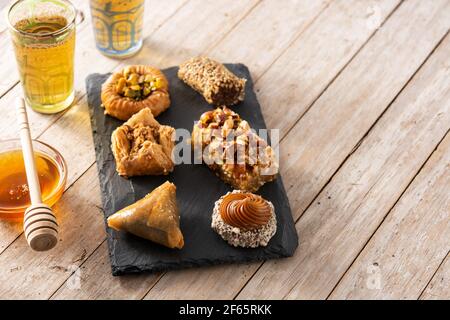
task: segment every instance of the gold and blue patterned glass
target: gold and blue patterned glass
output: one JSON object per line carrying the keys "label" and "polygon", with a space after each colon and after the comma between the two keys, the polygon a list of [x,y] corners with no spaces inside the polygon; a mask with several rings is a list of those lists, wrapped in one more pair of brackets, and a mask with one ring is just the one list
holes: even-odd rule
{"label": "gold and blue patterned glass", "polygon": [[91,13],[96,45],[99,50],[105,55],[113,57],[128,57],[136,53],[141,49],[143,42],[142,30],[143,24],[144,4],[145,0],[90,0]]}

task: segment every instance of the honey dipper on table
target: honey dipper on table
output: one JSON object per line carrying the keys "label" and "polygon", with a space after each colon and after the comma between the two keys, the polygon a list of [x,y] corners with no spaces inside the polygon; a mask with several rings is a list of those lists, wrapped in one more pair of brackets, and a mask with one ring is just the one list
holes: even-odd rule
{"label": "honey dipper on table", "polygon": [[33,250],[40,251],[44,251],[52,249],[57,243],[58,227],[55,215],[50,207],[43,203],[42,199],[40,186],[36,166],[30,131],[25,104],[22,98],[16,99],[16,108],[24,162],[25,166],[31,204],[25,211],[24,216],[24,231],[27,242]]}

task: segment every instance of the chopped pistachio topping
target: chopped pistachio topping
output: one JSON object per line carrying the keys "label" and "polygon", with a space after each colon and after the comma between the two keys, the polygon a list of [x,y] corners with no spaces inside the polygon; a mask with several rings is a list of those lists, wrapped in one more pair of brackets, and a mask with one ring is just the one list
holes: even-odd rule
{"label": "chopped pistachio topping", "polygon": [[138,101],[143,100],[149,96],[152,92],[163,87],[163,80],[159,78],[155,78],[148,74],[144,75],[139,74],[134,72],[128,68],[126,68],[123,73],[123,75],[118,81],[116,85],[116,90],[119,95],[126,97],[131,98]]}

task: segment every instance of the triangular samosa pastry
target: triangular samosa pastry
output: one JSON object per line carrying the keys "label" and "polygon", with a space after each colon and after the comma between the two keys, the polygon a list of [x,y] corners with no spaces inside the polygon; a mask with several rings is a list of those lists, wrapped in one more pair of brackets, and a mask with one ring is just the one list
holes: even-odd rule
{"label": "triangular samosa pastry", "polygon": [[180,226],[179,212],[176,200],[176,186],[170,182],[166,182],[144,197],[133,204],[121,210],[110,216],[107,220],[108,226],[118,231],[126,231],[138,236],[160,244],[170,248],[176,248],[180,249],[184,246],[184,241]]}

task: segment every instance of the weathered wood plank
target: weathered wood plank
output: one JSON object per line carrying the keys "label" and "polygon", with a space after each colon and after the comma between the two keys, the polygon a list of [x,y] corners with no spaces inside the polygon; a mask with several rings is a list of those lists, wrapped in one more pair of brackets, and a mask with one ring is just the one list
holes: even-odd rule
{"label": "weathered wood plank", "polygon": [[[270,122],[272,115],[271,111],[279,107],[278,96],[292,94],[290,84],[294,85],[302,81],[303,74],[320,73],[314,79],[318,90],[325,87],[340,69],[335,66],[344,66],[358,48],[364,43],[374,30],[367,27],[367,9],[377,4],[380,12],[379,18],[383,20],[395,7],[398,2],[390,1],[335,1],[311,24],[280,59],[283,63],[275,63],[257,84],[258,94],[263,107],[267,111],[266,121]],[[156,299],[171,299],[193,298],[197,299],[214,298],[233,298],[252,275],[260,264],[254,264],[235,266],[219,266],[211,268],[172,272],[165,275],[149,293],[147,298]],[[225,53],[233,56],[232,49],[228,48],[230,41],[225,41],[226,46],[221,42],[214,50],[225,57]],[[321,53],[326,45],[333,44],[333,57],[324,57]],[[250,57],[245,57],[251,65],[257,63],[258,51],[252,52]],[[285,83],[289,84],[278,90],[273,91],[274,83]],[[297,105],[297,101],[293,100],[289,103],[294,109]],[[300,100],[298,105],[304,105],[306,109],[306,103]],[[239,33],[240,25],[234,32]],[[275,100],[277,107],[272,107]],[[279,79],[278,74],[285,75]],[[303,73],[295,71],[303,69]],[[245,32],[249,34],[253,37],[253,33]],[[284,56],[291,57],[286,60]],[[259,69],[264,69],[261,64]],[[275,81],[270,81],[271,77]]]}
{"label": "weathered wood plank", "polygon": [[280,170],[283,175],[295,220],[299,217],[373,124],[408,81],[449,29],[450,25],[450,2],[446,0],[427,2],[413,0],[404,2],[314,104],[283,140],[280,149]]}
{"label": "weathered wood plank", "polygon": [[[307,110],[358,51],[362,46],[398,5],[400,1],[344,1],[340,0],[333,3],[329,9],[329,14],[321,15],[318,19],[295,43],[261,78],[256,84],[268,127],[280,129],[280,138],[284,136]],[[283,90],[267,90],[275,86],[281,86]]]}
{"label": "weathered wood plank", "polygon": [[[130,275],[113,278],[110,269],[108,247],[105,240],[101,245],[87,260],[64,284],[51,299],[98,299],[99,297],[107,299],[141,299],[143,295],[159,278],[158,274],[150,275],[145,274],[139,275]],[[80,283],[80,286],[74,286],[73,283]]]}
{"label": "weathered wood plank", "polygon": [[[176,16],[168,23],[164,24],[158,32],[148,38],[140,54],[128,60],[126,64],[132,63],[143,64],[151,64],[163,68],[179,64],[190,57],[203,53],[212,43],[216,43],[247,15],[253,8],[259,4],[260,0],[247,1],[244,3],[237,3],[228,1],[198,0],[191,0],[183,9],[178,11]],[[207,20],[207,27],[204,26]]]}
{"label": "weathered wood plank", "polygon": [[438,300],[450,300],[450,255],[448,254],[445,260],[434,276],[430,283],[427,287],[419,299],[429,300],[433,299]]}
{"label": "weathered wood plank", "polygon": [[[374,235],[335,289],[331,295],[331,299],[353,299],[357,298],[372,299],[417,299],[433,276],[450,249],[450,133],[432,156]],[[450,81],[447,81],[447,102],[450,98]],[[450,102],[447,106],[447,114],[450,109]],[[450,116],[448,116],[445,120],[449,123]],[[446,53],[448,57],[449,44]],[[446,78],[450,77],[449,71]]]}
{"label": "weathered wood plank", "polygon": [[1,71],[0,74],[3,78],[0,78],[0,98],[12,87],[17,84],[19,80],[18,76],[17,67],[15,62],[15,58],[13,50],[8,35],[8,31],[5,26],[3,30],[0,34],[0,44],[1,48],[6,48],[0,54],[1,59],[0,62]]}
{"label": "weathered wood plank", "polygon": [[249,14],[247,18],[243,21],[224,38],[218,43],[214,43],[205,53],[221,61],[232,62],[243,62],[250,68],[252,76],[257,79],[284,50],[289,47],[294,40],[303,32],[328,5],[332,0],[307,1],[309,0],[285,0],[282,5],[276,1],[264,1]]}
{"label": "weathered wood plank", "polygon": [[51,126],[38,137],[39,140],[49,144],[59,150],[68,163],[68,173],[67,186],[73,184],[95,161],[95,155],[92,134],[90,128],[90,120],[86,98],[84,97],[80,102],[73,106],[52,126]]}
{"label": "weathered wood plank", "polygon": [[[94,147],[92,143],[91,133],[88,117],[87,106],[85,100],[81,101],[65,113],[60,120],[46,130],[41,138],[45,141],[58,147],[66,158],[71,173],[69,178],[74,182],[94,161]],[[204,10],[208,11],[207,15],[216,22],[214,27],[218,30],[210,29],[203,31],[207,34],[217,35],[231,29],[237,22],[256,2],[249,2],[244,6],[236,2],[232,5],[228,5],[225,11],[217,11],[217,1],[207,3],[199,1],[191,1],[172,18],[170,22],[183,30],[188,28],[192,23],[193,19],[186,19],[187,14],[183,11],[194,12]],[[168,41],[182,41],[186,34],[180,32],[175,35],[171,35],[172,25],[166,29],[165,24],[159,30],[152,35],[152,39],[157,38],[156,34],[166,33],[158,39]],[[59,288],[58,281],[54,281],[45,284],[46,294],[47,298]],[[86,251],[87,257],[97,248],[104,239],[93,238]],[[9,240],[13,240],[18,234],[5,229],[10,234],[5,234],[2,240],[5,244]],[[140,53],[145,55],[147,60],[159,57],[158,53],[152,52]],[[80,240],[75,236],[64,236],[66,242],[76,243]],[[40,277],[36,276],[34,280],[36,282],[35,287],[44,287]],[[4,284],[5,288],[0,287],[0,297],[9,290],[8,284]],[[60,284],[64,282],[70,274],[60,274],[59,280]],[[22,248],[24,256],[34,256],[31,251]],[[17,244],[15,242],[0,255],[8,255],[8,251]],[[113,287],[107,282],[102,283],[106,291]],[[99,234],[105,235],[103,221],[97,226],[103,231]],[[99,64],[111,60],[99,56]],[[17,278],[26,277],[27,273],[18,272]],[[128,296],[130,292],[115,292],[119,295]],[[179,63],[174,60],[163,60],[168,64]],[[80,179],[75,185],[79,187],[79,184],[86,183],[84,179]],[[93,194],[96,200],[100,202],[99,195]],[[82,286],[84,281],[91,281],[92,278],[82,279]],[[221,7],[225,9],[223,4],[230,2],[223,0]],[[109,268],[104,270],[105,274],[110,274]],[[202,46],[206,46],[208,42],[206,40]],[[22,242],[22,238],[18,238],[17,242]],[[0,265],[4,264],[0,258]],[[146,45],[151,45],[150,40]],[[65,261],[60,263],[64,266]],[[115,278],[110,281],[119,280]],[[142,294],[148,290],[143,290]],[[127,289],[126,285],[123,289]]]}
{"label": "weathered wood plank", "polygon": [[196,269],[190,269],[179,271],[166,273],[150,291],[144,298],[148,300],[181,299],[233,299],[239,290],[250,278],[254,273],[259,263],[252,263],[232,266],[225,265]]}
{"label": "weathered wood plank", "polygon": [[31,298],[41,299],[49,297],[64,281],[81,262],[87,254],[91,253],[105,237],[101,207],[97,174],[95,165],[86,174],[81,177],[79,183],[72,186],[63,196],[62,200],[53,207],[60,226],[60,241],[54,249],[45,253],[35,253],[28,246],[23,234],[0,255],[0,264],[4,271],[0,273],[0,297],[7,299],[27,299]]}
{"label": "weathered wood plank", "polygon": [[[448,50],[450,49],[450,36],[440,46],[406,88],[377,123],[358,149],[349,158],[300,219],[296,225],[300,240],[300,245],[294,257],[283,261],[265,263],[237,298],[263,298],[282,297],[287,299],[306,298],[326,298],[331,292],[411,181],[450,127],[450,88],[449,84],[450,74]],[[414,15],[409,15],[409,19],[415,19]],[[445,216],[441,211],[441,220]]]}

